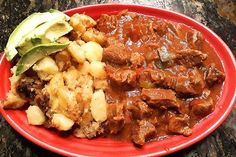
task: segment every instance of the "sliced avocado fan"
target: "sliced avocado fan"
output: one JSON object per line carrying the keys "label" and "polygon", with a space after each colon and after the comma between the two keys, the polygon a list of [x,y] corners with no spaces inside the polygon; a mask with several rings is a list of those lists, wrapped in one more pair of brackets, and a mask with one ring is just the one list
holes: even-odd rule
{"label": "sliced avocado fan", "polygon": [[63,16],[67,19],[68,19],[67,15],[61,12],[53,10],[50,10],[50,12],[40,13],[34,13],[21,22],[15,29],[12,33],[9,38],[5,49],[6,57],[8,61],[11,61],[18,52],[16,48],[21,41],[24,36],[32,31],[37,27],[42,24],[48,21],[50,21],[59,17]]}
{"label": "sliced avocado fan", "polygon": [[55,42],[58,38],[68,33],[73,29],[68,22],[66,22],[64,18],[58,18],[51,21],[46,22],[36,28],[31,32],[24,37],[19,44],[19,48],[17,49],[19,52],[20,56],[24,55],[28,50],[35,46],[39,44],[43,44]]}
{"label": "sliced avocado fan", "polygon": [[70,44],[68,43],[63,44],[55,43],[49,43],[47,44],[41,44],[34,47],[24,54],[20,59],[17,64],[16,75],[17,76],[23,73],[28,70],[31,66],[39,60],[49,55],[62,50],[68,46]]}

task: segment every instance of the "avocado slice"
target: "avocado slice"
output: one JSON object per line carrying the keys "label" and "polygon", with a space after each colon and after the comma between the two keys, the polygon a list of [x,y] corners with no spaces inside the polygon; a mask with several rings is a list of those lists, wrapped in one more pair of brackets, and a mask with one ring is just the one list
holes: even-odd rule
{"label": "avocado slice", "polygon": [[62,16],[66,17],[67,20],[68,18],[68,16],[61,12],[53,10],[53,11],[42,13],[34,13],[21,22],[15,29],[12,33],[9,38],[5,49],[6,57],[8,61],[11,61],[18,52],[16,49],[16,48],[24,36],[29,33],[37,27],[43,23],[50,21],[54,19]]}
{"label": "avocado slice", "polygon": [[35,63],[39,60],[49,55],[62,50],[68,46],[70,44],[68,43],[63,44],[55,43],[50,43],[46,44],[41,44],[34,47],[29,50],[26,54],[21,57],[17,64],[16,75],[17,76],[23,73],[27,70]]}
{"label": "avocado slice", "polygon": [[35,46],[39,44],[44,44],[52,42],[54,42],[60,37],[68,33],[73,29],[69,24],[70,23],[66,22],[64,17],[60,17],[51,21],[49,21],[43,24],[36,28],[31,32],[26,35],[21,41],[19,44],[19,48],[18,49],[20,56],[24,55],[28,50]]}

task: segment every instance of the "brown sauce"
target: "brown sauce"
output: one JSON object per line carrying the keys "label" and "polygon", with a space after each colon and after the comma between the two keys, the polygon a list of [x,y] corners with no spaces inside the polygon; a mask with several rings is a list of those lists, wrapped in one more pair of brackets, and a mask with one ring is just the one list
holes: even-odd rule
{"label": "brown sauce", "polygon": [[[116,15],[102,15],[98,21],[97,29],[107,35],[108,42],[104,51],[104,60],[107,64],[106,69],[109,81],[109,87],[106,91],[106,98],[109,104],[116,106],[120,105],[124,107],[121,111],[114,110],[118,120],[114,119],[114,115],[106,124],[113,123],[112,127],[118,127],[115,133],[109,132],[107,136],[120,140],[131,140],[136,144],[141,145],[151,140],[156,140],[164,138],[170,135],[181,134],[185,136],[191,135],[191,128],[202,119],[214,111],[215,105],[221,94],[221,90],[224,79],[224,75],[222,65],[214,50],[209,43],[205,40],[203,35],[190,27],[183,24],[157,18],[124,11]],[[111,108],[109,112],[113,112]]]}

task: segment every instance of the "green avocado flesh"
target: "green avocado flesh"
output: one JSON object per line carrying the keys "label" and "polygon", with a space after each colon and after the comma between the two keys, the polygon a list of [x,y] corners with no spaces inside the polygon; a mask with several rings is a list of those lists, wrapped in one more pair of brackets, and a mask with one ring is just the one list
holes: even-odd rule
{"label": "green avocado flesh", "polygon": [[16,48],[17,46],[18,48],[19,44],[24,37],[26,35],[33,31],[35,28],[46,22],[50,21],[59,17],[65,17],[65,19],[68,19],[66,15],[64,13],[57,11],[50,11],[52,12],[39,13],[35,13],[31,15],[21,22],[15,29],[12,33],[9,38],[5,49],[6,57],[8,61],[11,61],[18,52]]}
{"label": "green avocado flesh", "polygon": [[40,44],[44,44],[54,42],[60,37],[70,32],[72,29],[68,22],[64,21],[65,20],[61,18],[57,18],[57,19],[45,23],[41,25],[28,34],[24,37],[19,45],[18,51],[19,51],[20,56],[22,56],[30,49],[35,46]]}
{"label": "green avocado flesh", "polygon": [[39,60],[49,55],[62,50],[68,46],[70,44],[68,43],[64,44],[54,43],[49,43],[47,44],[41,44],[34,47],[27,52],[21,57],[17,64],[16,75],[16,76],[21,74],[28,70],[31,66]]}

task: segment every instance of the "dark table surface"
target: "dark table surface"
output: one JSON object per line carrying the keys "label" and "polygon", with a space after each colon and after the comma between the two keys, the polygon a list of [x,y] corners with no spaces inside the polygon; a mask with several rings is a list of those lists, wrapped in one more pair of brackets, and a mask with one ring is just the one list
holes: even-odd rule
{"label": "dark table surface", "polygon": [[[62,10],[90,4],[106,3],[110,3],[114,2],[119,3],[127,3],[140,4],[164,8],[185,14],[204,24],[210,28],[221,37],[236,56],[236,0],[161,0],[0,0],[0,53],[4,48],[10,34],[17,24],[30,14],[34,12],[45,11],[51,8]],[[188,148],[170,155],[169,156],[203,157],[208,156],[213,157],[217,156],[224,157],[236,157],[236,106],[230,115],[224,123],[210,135],[206,138]],[[37,146],[23,137],[10,127],[8,123],[0,115],[0,156],[7,157],[7,156],[12,157],[43,157],[60,156]],[[1,78],[1,71],[0,76]]]}

